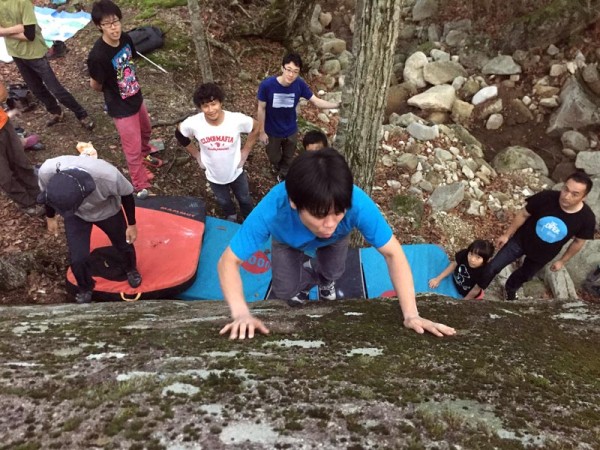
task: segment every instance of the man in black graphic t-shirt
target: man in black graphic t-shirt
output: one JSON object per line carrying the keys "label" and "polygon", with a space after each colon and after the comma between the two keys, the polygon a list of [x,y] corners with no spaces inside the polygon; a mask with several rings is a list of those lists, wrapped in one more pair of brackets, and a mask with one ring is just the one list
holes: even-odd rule
{"label": "man in black graphic t-shirt", "polygon": [[92,10],[92,20],[102,33],[101,38],[97,40],[89,54],[87,62],[90,78],[90,85],[95,91],[103,92],[108,114],[113,119],[121,140],[133,186],[139,198],[146,198],[152,175],[143,164],[158,167],[162,165],[162,161],[150,155],[152,149],[149,143],[151,132],[151,125],[147,110],[144,104],[141,89],[136,74],[136,67],[133,59],[136,53],[133,42],[127,33],[121,33],[121,11],[117,5],[110,0],[99,0],[94,3]]}
{"label": "man in black graphic t-shirt", "polygon": [[586,240],[593,239],[595,227],[595,217],[590,207],[583,202],[592,188],[592,182],[588,175],[583,172],[576,172],[568,177],[561,191],[543,191],[528,198],[525,208],[519,211],[507,231],[497,239],[497,244],[501,249],[486,267],[481,286],[475,288],[486,288],[495,276],[506,266],[524,255],[525,259],[521,267],[511,274],[506,283],[505,288],[507,300],[514,300],[518,289],[558,254],[566,243],[573,237],[573,240],[559,260],[553,263],[550,269],[554,271],[560,270],[568,260],[581,250]]}

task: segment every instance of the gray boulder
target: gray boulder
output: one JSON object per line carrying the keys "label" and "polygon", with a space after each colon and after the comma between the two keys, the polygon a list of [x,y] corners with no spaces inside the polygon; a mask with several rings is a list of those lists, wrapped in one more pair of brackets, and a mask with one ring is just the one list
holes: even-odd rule
{"label": "gray boulder", "polygon": [[344,40],[337,38],[322,38],[321,49],[323,53],[332,53],[338,55],[346,50],[346,43]]}
{"label": "gray boulder", "polygon": [[444,111],[452,111],[452,106],[456,98],[456,94],[452,86],[446,84],[435,86],[422,93],[412,97],[408,101],[408,105],[415,106],[423,110]]}
{"label": "gray boulder", "polygon": [[406,128],[411,124],[415,122],[422,122],[423,120],[422,118],[412,113],[407,113],[400,115],[393,113],[390,117],[390,124]]}
{"label": "gray boulder", "polygon": [[482,69],[483,74],[490,75],[510,75],[517,74],[521,73],[521,67],[515,62],[511,56],[507,55],[499,55],[486,63]]}
{"label": "gray boulder", "polygon": [[409,56],[409,58],[405,62],[403,73],[404,81],[408,82],[412,82],[417,88],[422,88],[426,86],[426,83],[423,76],[423,67],[429,63],[426,55],[422,52],[416,52]]}
{"label": "gray boulder", "polygon": [[596,151],[584,151],[578,153],[575,163],[576,167],[585,171],[589,175],[596,175],[600,174],[600,152]]}
{"label": "gray boulder", "polygon": [[[576,288],[580,288],[589,273],[593,271],[600,266],[600,240],[588,240],[580,251],[568,261],[565,266],[570,275],[573,282]],[[561,254],[556,259],[563,255],[561,251]]]}
{"label": "gray boulder", "polygon": [[434,211],[447,211],[459,205],[464,199],[465,195],[464,184],[457,182],[447,185],[442,185],[437,187],[432,194],[429,201]]}
{"label": "gray boulder", "polygon": [[449,83],[459,76],[466,77],[468,76],[467,71],[458,62],[450,61],[437,61],[427,64],[423,68],[423,76],[425,81],[433,85],[437,85]]}
{"label": "gray boulder", "polygon": [[563,147],[572,149],[578,152],[586,151],[589,147],[589,141],[586,136],[579,132],[573,130],[569,130],[562,134],[561,140]]}
{"label": "gray boulder", "polygon": [[464,43],[467,39],[468,35],[465,31],[459,30],[452,30],[446,35],[445,40],[446,44],[451,47],[455,47],[460,45]]}
{"label": "gray boulder", "polygon": [[544,278],[549,287],[552,292],[554,298],[558,299],[569,300],[577,299],[578,297],[574,284],[570,276],[568,271],[564,268],[558,271],[554,272],[550,270],[551,264],[548,264],[544,269]]}
{"label": "gray boulder", "polygon": [[438,0],[417,0],[413,7],[412,12],[412,17],[414,21],[421,21],[433,17],[437,13],[438,7]]}
{"label": "gray boulder", "polygon": [[556,135],[568,130],[575,130],[585,128],[600,123],[600,102],[598,98],[588,93],[579,83],[575,77],[570,77],[564,86],[560,94],[560,105],[550,118],[547,133]]}
{"label": "gray boulder", "polygon": [[500,173],[506,173],[518,170],[529,168],[546,176],[549,174],[548,168],[542,158],[533,151],[525,147],[517,146],[511,146],[504,149],[495,156],[491,163],[494,169]]}
{"label": "gray boulder", "polygon": [[418,122],[412,122],[407,128],[408,133],[413,137],[418,140],[425,141],[436,139],[439,135],[439,129],[437,125],[429,126],[422,124]]}

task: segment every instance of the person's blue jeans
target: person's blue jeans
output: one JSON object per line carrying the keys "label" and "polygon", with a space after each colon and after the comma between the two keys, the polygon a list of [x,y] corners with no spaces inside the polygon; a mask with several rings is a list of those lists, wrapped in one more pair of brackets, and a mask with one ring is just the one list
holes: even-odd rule
{"label": "person's blue jeans", "polygon": [[510,275],[506,282],[505,288],[506,294],[514,293],[526,282],[532,279],[538,271],[542,269],[547,264],[548,260],[542,262],[533,260],[526,254],[519,241],[513,237],[503,246],[492,260],[486,265],[480,286],[483,290],[488,286],[496,275],[505,267],[525,255],[525,258],[521,266]]}
{"label": "person's blue jeans", "polygon": [[236,214],[236,209],[231,197],[231,193],[232,191],[239,204],[241,212],[243,218],[247,217],[253,209],[253,201],[249,189],[248,179],[245,170],[233,182],[226,184],[220,184],[209,182],[217,202],[221,208],[224,215],[228,217]]}
{"label": "person's blue jeans", "polygon": [[[287,300],[300,292],[311,288],[315,285],[322,285],[339,279],[344,274],[349,243],[349,235],[336,242],[316,250],[316,257],[312,259],[301,250],[293,248],[272,238],[271,266],[272,270],[272,298]],[[312,269],[309,269],[304,265],[310,258]]]}
{"label": "person's blue jeans", "polygon": [[24,81],[32,92],[44,105],[47,111],[52,114],[57,115],[61,114],[62,109],[58,103],[59,102],[72,111],[79,121],[88,116],[86,110],[78,103],[70,92],[64,88],[57,78],[45,56],[37,59],[25,59],[14,57],[14,61]]}

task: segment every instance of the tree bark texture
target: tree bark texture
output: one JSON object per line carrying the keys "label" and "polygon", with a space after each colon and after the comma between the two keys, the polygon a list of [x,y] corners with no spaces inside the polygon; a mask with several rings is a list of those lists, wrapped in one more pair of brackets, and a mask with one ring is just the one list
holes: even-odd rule
{"label": "tree bark texture", "polygon": [[212,71],[211,60],[207,42],[206,35],[200,12],[198,0],[188,0],[188,8],[190,16],[192,31],[192,35],[196,51],[198,64],[200,68],[203,83],[211,82],[214,80]]}
{"label": "tree bark texture", "polygon": [[356,27],[353,42],[353,50],[354,60],[347,77],[342,96],[341,116],[334,145],[344,154],[353,172],[356,184],[370,194],[372,188],[377,154],[381,137],[380,133],[386,102],[386,97],[393,65],[393,56],[399,33],[402,0],[358,0],[356,8]]}

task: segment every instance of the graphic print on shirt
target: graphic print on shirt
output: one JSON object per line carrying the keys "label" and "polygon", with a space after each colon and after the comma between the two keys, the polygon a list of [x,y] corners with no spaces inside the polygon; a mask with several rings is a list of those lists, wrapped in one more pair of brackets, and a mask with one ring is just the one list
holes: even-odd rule
{"label": "graphic print on shirt", "polygon": [[200,143],[206,150],[215,151],[227,151],[234,142],[234,138],[232,136],[222,135],[214,135],[212,136],[208,136],[200,139]]}
{"label": "graphic print on shirt", "polygon": [[272,107],[275,108],[294,108],[295,93],[274,93]]}
{"label": "graphic print on shirt", "polygon": [[560,241],[566,237],[568,229],[565,223],[559,218],[552,216],[547,216],[539,219],[536,224],[536,235],[543,241],[549,243],[555,243]]}
{"label": "graphic print on shirt", "polygon": [[468,285],[468,281],[471,277],[467,267],[463,264],[459,265],[455,273],[454,274],[454,278],[457,284],[465,289],[470,289],[470,286]]}
{"label": "graphic print on shirt", "polygon": [[122,99],[125,99],[134,95],[140,91],[140,87],[136,75],[136,71],[131,48],[127,43],[113,58],[112,61],[113,68],[115,69],[117,78],[117,84],[119,88],[119,92]]}

